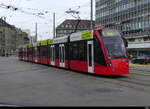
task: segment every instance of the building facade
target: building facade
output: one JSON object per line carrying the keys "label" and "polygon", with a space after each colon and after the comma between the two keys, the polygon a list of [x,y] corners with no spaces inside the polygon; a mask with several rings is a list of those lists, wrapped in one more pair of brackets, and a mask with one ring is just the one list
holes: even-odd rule
{"label": "building facade", "polygon": [[129,45],[128,49],[130,54],[132,54],[134,57],[146,55],[150,55],[150,0],[96,0],[96,26],[103,25],[106,27],[118,29],[118,30],[122,31],[122,32],[128,41]]}
{"label": "building facade", "polygon": [[[91,21],[89,20],[73,20],[69,19],[67,20],[66,20],[62,23],[56,28],[56,37],[62,37],[67,35],[71,35],[69,34],[79,31],[89,30],[91,27]],[[95,25],[95,21],[93,21],[93,25]]]}
{"label": "building facade", "polygon": [[0,19],[0,55],[12,54],[16,54],[18,47],[24,44],[30,43],[29,42],[28,34],[24,32],[23,32],[19,29],[7,23],[2,19]]}

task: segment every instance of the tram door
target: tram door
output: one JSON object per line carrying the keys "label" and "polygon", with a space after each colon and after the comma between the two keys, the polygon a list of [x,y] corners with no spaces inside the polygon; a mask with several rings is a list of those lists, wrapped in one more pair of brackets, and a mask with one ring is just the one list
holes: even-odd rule
{"label": "tram door", "polygon": [[50,64],[54,66],[55,64],[55,46],[53,45],[51,46],[50,47],[50,62],[51,60]]}
{"label": "tram door", "polygon": [[93,41],[88,41],[87,46],[87,54],[88,68],[88,72],[93,73],[94,73],[94,54],[93,45]]}
{"label": "tram door", "polygon": [[64,69],[65,65],[65,45],[64,44],[60,44],[59,47],[59,57],[60,67],[63,67]]}

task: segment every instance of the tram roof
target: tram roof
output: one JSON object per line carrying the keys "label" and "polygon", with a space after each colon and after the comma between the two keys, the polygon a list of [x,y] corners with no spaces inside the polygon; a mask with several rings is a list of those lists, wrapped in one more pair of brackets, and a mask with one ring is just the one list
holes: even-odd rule
{"label": "tram roof", "polygon": [[62,43],[67,43],[68,41],[68,36],[64,36],[64,37],[55,38],[53,43],[55,44]]}
{"label": "tram roof", "polygon": [[42,41],[38,41],[37,43],[36,41],[36,46],[40,46],[41,42]]}
{"label": "tram roof", "polygon": [[55,43],[54,42],[54,40],[52,39],[48,39],[50,40],[46,40],[48,41],[48,45]]}
{"label": "tram roof", "polygon": [[27,48],[32,48],[33,46],[30,42],[28,45],[27,43]]}
{"label": "tram roof", "polygon": [[41,46],[45,46],[48,45],[48,40],[45,40],[41,41]]}
{"label": "tram roof", "polygon": [[85,30],[87,31],[83,31],[71,34],[70,39],[71,42],[76,41],[84,40],[88,40],[93,39],[93,30]]}

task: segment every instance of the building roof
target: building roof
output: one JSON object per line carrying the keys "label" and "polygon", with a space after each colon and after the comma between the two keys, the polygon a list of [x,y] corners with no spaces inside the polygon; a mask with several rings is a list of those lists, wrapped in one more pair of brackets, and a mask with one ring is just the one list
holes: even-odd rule
{"label": "building roof", "polygon": [[0,18],[0,26],[3,27],[7,27],[15,30],[15,26],[8,24],[7,22]]}
{"label": "building roof", "polygon": [[[64,21],[62,24],[59,25],[57,28],[57,29],[67,29],[70,28],[70,29],[75,29],[78,23],[79,22],[79,24],[78,27],[77,27],[78,29],[87,29],[87,28],[90,28],[91,25],[91,21],[90,20],[73,20],[73,19],[68,19]],[[93,24],[95,25],[95,21],[93,21]],[[80,21],[80,22],[79,21]]]}

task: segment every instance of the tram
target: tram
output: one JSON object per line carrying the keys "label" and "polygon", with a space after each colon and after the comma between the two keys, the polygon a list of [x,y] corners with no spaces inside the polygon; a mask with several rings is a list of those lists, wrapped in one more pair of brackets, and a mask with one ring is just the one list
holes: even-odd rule
{"label": "tram", "polygon": [[[74,33],[69,36],[66,36],[50,40],[46,40],[38,42],[36,43],[34,47],[31,43],[27,47],[27,55],[21,55],[22,51],[22,49],[19,49],[19,59],[23,60],[27,57],[27,61],[42,64],[58,67],[72,70],[77,71],[86,72],[94,74],[107,75],[125,75],[129,74],[129,65],[127,56],[126,47],[123,39],[121,35],[117,30],[113,29],[107,29],[102,26],[97,29],[86,31]],[[21,59],[21,56],[25,56],[26,57]]]}
{"label": "tram", "polygon": [[24,48],[19,48],[18,51],[18,56],[19,60],[25,60],[22,58],[24,58],[23,54],[24,56],[23,49]]}

